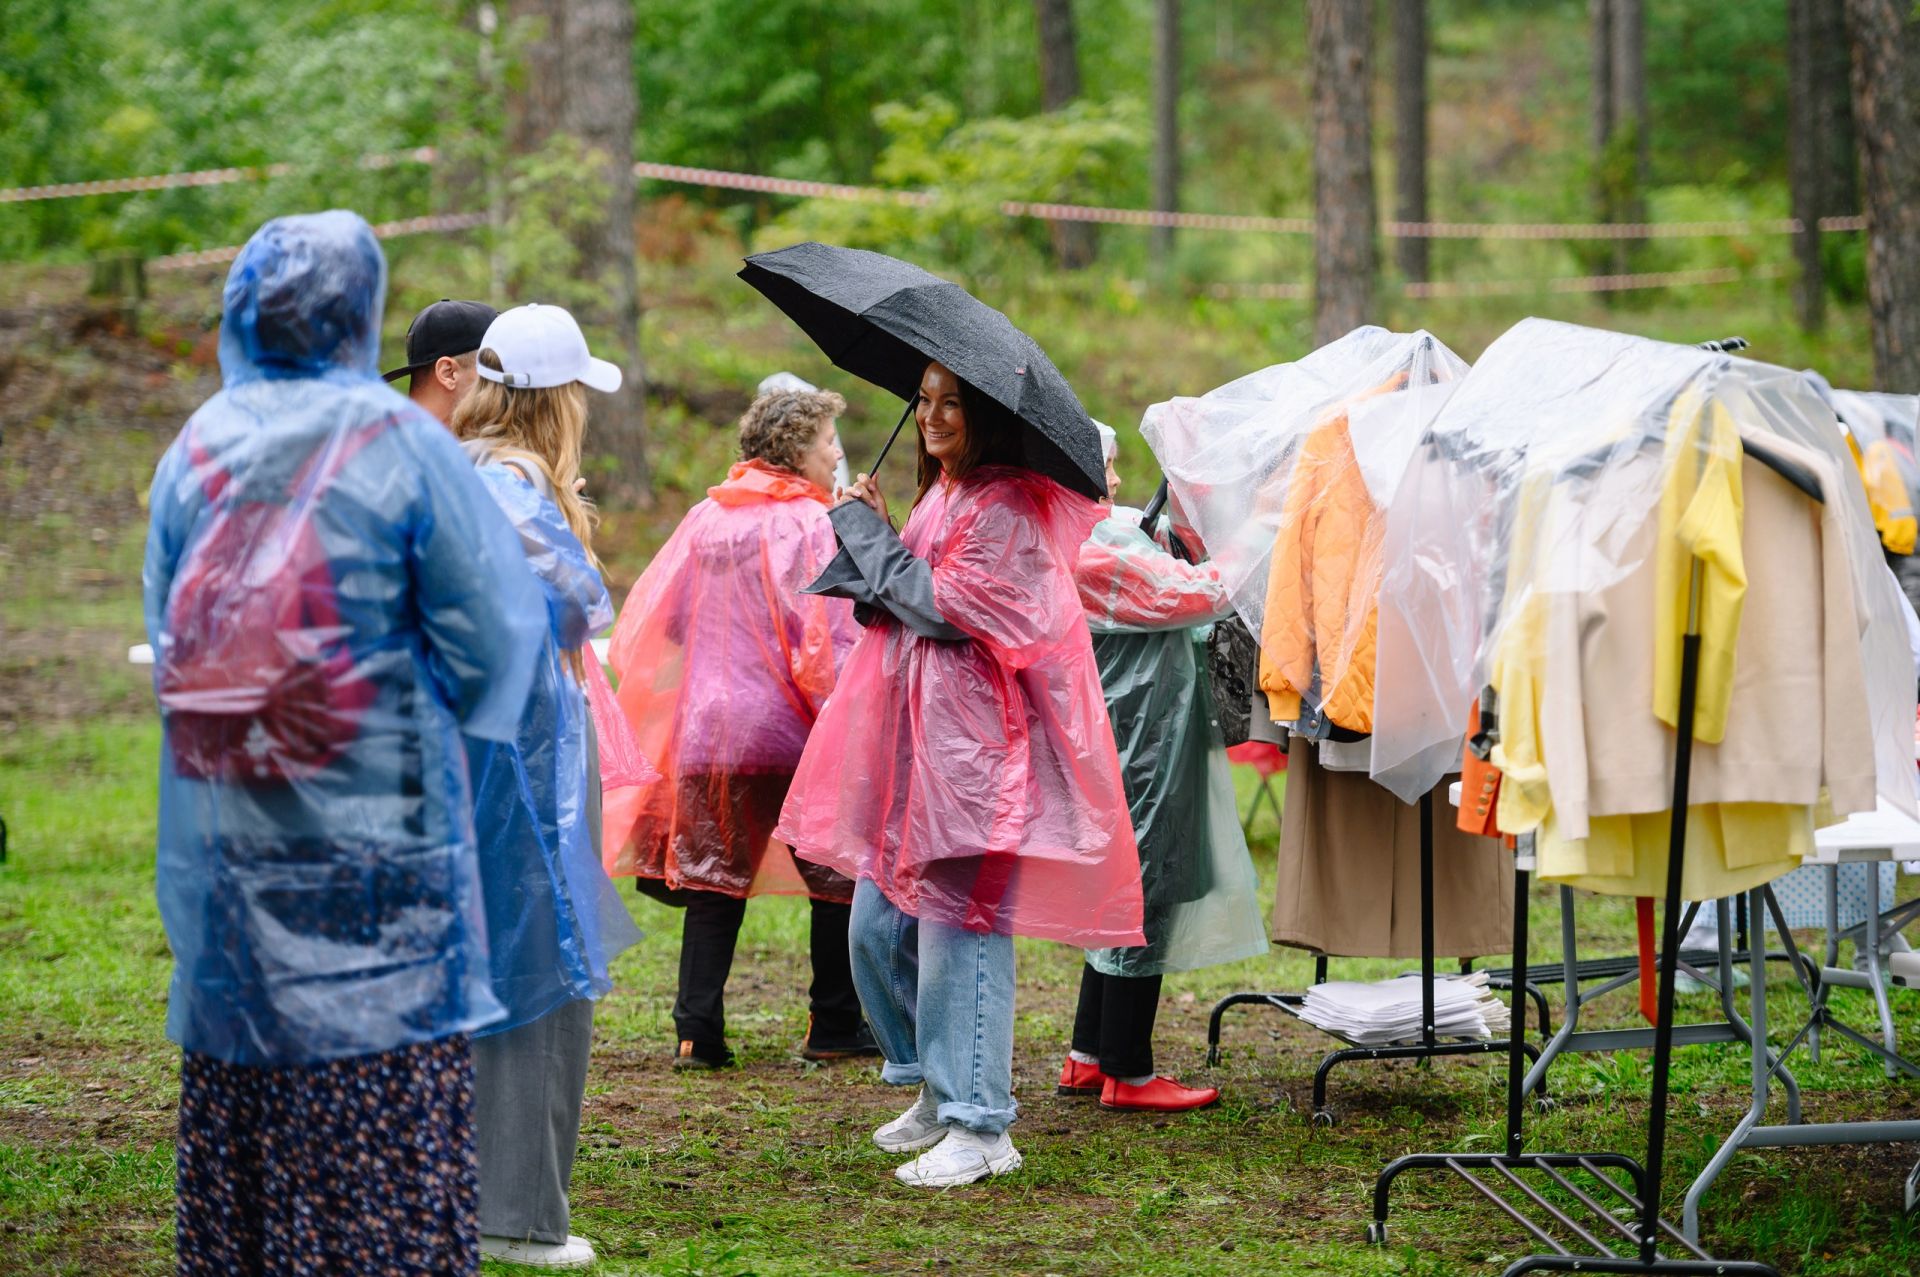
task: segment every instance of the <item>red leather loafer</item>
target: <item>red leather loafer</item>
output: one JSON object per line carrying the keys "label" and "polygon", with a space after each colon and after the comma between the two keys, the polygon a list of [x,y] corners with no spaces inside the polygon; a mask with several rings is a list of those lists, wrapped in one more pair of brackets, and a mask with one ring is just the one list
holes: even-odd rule
{"label": "red leather loafer", "polygon": [[1111,1077],[1107,1078],[1101,1093],[1101,1107],[1113,1110],[1155,1112],[1180,1112],[1204,1108],[1217,1103],[1220,1093],[1216,1087],[1188,1088],[1171,1077],[1157,1076],[1145,1084],[1133,1086]]}
{"label": "red leather loafer", "polygon": [[1100,1070],[1097,1065],[1083,1064],[1069,1057],[1064,1061],[1056,1091],[1061,1096],[1100,1096],[1111,1079]]}

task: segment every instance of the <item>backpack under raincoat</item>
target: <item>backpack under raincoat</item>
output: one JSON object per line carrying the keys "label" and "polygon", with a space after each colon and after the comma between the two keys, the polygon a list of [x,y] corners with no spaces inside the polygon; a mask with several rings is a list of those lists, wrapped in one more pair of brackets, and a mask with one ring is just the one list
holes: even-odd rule
{"label": "backpack under raincoat", "polygon": [[755,460],[739,462],[689,513],[628,595],[608,655],[620,681],[618,695],[642,751],[663,773],[660,783],[608,795],[604,845],[607,871],[736,897],[766,892],[806,894],[841,901],[851,900],[852,881],[810,863],[798,864],[772,833],[791,779],[840,667],[860,634],[848,602],[800,593],[835,554],[825,492],[791,471]]}
{"label": "backpack under raincoat", "polygon": [[[156,889],[174,960],[167,1033],[187,1050],[242,1064],[297,1064],[392,1049],[480,1028],[502,1014],[491,989],[467,768],[459,733],[511,740],[546,627],[544,606],[516,537],[446,429],[380,381],[375,367],[386,267],[369,227],[353,213],[337,212],[269,221],[239,254],[226,282],[220,352],[224,388],[196,412],[157,466],[142,586],[163,723]],[[275,643],[233,635],[238,623],[265,626]],[[184,717],[192,742],[172,740]],[[198,549],[222,546],[218,565]]]}
{"label": "backpack under raincoat", "polygon": [[491,954],[492,987],[508,1014],[484,1033],[498,1033],[532,1022],[574,999],[596,999],[608,991],[610,960],[642,938],[602,868],[589,820],[587,702],[562,658],[581,649],[591,635],[612,623],[612,606],[600,574],[554,502],[515,464],[488,459],[485,448],[466,445],[480,463],[477,473],[517,532],[529,565],[543,590],[548,629],[515,737],[510,743],[467,737]]}
{"label": "backpack under raincoat", "polygon": [[1257,900],[1257,878],[1243,834],[1205,661],[1203,637],[1209,624],[1240,624],[1224,581],[1213,565],[1185,563],[1163,549],[1140,528],[1140,512],[1118,508],[1095,528],[1080,552],[1076,578],[1117,748],[1141,862],[1146,945],[1091,950],[1087,961],[1104,974],[1133,977],[1194,969],[1263,954],[1269,947],[1265,921]]}
{"label": "backpack under raincoat", "polygon": [[776,833],[805,858],[872,881],[905,913],[974,931],[1022,934],[1088,947],[1142,944],[1140,869],[1120,771],[1073,573],[1080,546],[1102,513],[1095,503],[1027,470],[988,465],[959,481],[936,485],[912,512],[901,540],[930,566],[933,600],[945,621],[971,637],[957,641],[923,637],[887,615],[876,615],[848,660],[835,692],[808,740]]}

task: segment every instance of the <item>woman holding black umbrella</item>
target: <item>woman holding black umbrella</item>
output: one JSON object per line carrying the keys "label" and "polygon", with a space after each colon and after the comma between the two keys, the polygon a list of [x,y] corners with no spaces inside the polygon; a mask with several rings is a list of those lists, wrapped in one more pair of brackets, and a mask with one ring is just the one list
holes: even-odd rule
{"label": "woman holding black umbrella", "polygon": [[939,362],[926,365],[913,406],[918,442],[918,495],[903,533],[896,538],[878,484],[863,474],[849,500],[831,512],[843,553],[818,586],[856,598],[856,617],[868,625],[809,741],[776,832],[800,854],[857,879],[851,930],[854,976],[885,1061],[885,1081],[921,1087],[913,1106],[872,1136],[888,1152],[922,1154],[895,1171],[904,1184],[945,1188],[1012,1171],[1022,1163],[1006,1131],[1013,1119],[1014,933],[1092,947],[1142,943],[1139,867],[1120,772],[1073,571],[1080,545],[1102,513],[1095,502],[1026,466],[1031,449],[1018,420]]}

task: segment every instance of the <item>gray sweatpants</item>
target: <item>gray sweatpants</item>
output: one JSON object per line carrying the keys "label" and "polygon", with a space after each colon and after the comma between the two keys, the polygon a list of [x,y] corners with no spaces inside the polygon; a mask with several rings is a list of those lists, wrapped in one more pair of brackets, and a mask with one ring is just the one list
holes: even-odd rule
{"label": "gray sweatpants", "polygon": [[592,1033],[593,1003],[585,999],[568,1002],[548,1015],[506,1032],[473,1040],[480,1233],[557,1244],[568,1240],[570,1215],[568,1192],[577,1145]]}
{"label": "gray sweatpants", "polygon": [[[566,1242],[570,1227],[569,1184],[576,1151],[592,1034],[593,1002],[577,999],[524,1026],[473,1040],[476,1141],[480,1180],[479,1211],[481,1234],[554,1244]],[[592,846],[600,846],[601,798],[598,744],[591,713],[585,715],[589,775],[587,815]]]}

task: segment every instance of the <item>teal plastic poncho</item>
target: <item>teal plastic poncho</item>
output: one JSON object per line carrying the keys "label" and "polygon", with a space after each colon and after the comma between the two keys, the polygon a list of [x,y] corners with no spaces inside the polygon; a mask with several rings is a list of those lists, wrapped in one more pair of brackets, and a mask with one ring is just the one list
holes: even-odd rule
{"label": "teal plastic poncho", "polygon": [[1210,623],[1239,624],[1220,574],[1208,564],[1188,564],[1168,553],[1139,528],[1140,512],[1116,508],[1084,544],[1075,574],[1115,738],[1141,862],[1146,946],[1089,950],[1088,962],[1104,975],[1145,976],[1199,968],[1266,953],[1270,945],[1257,899],[1257,879],[1239,822],[1229,766],[1215,716],[1202,643]]}
{"label": "teal plastic poncho", "polygon": [[156,893],[175,959],[167,1031],[184,1049],[243,1064],[295,1064],[393,1049],[479,1028],[502,1015],[490,986],[463,731],[487,739],[512,740],[546,629],[546,609],[515,534],[445,428],[381,382],[375,367],[386,267],[368,225],[348,212],[269,221],[242,250],[226,281],[220,351],[224,388],[196,412],[160,462],[151,491],[143,599],[163,728]]}
{"label": "teal plastic poncho", "polygon": [[613,607],[599,573],[555,503],[513,464],[487,460],[476,471],[519,535],[528,562],[545,594],[548,630],[517,731],[511,743],[467,738],[495,990],[508,1015],[485,1030],[489,1035],[533,1022],[571,1000],[596,999],[610,989],[610,959],[642,938],[601,865],[597,835],[589,826],[587,707],[582,689],[565,667],[562,654],[579,651],[591,635],[613,623]]}

